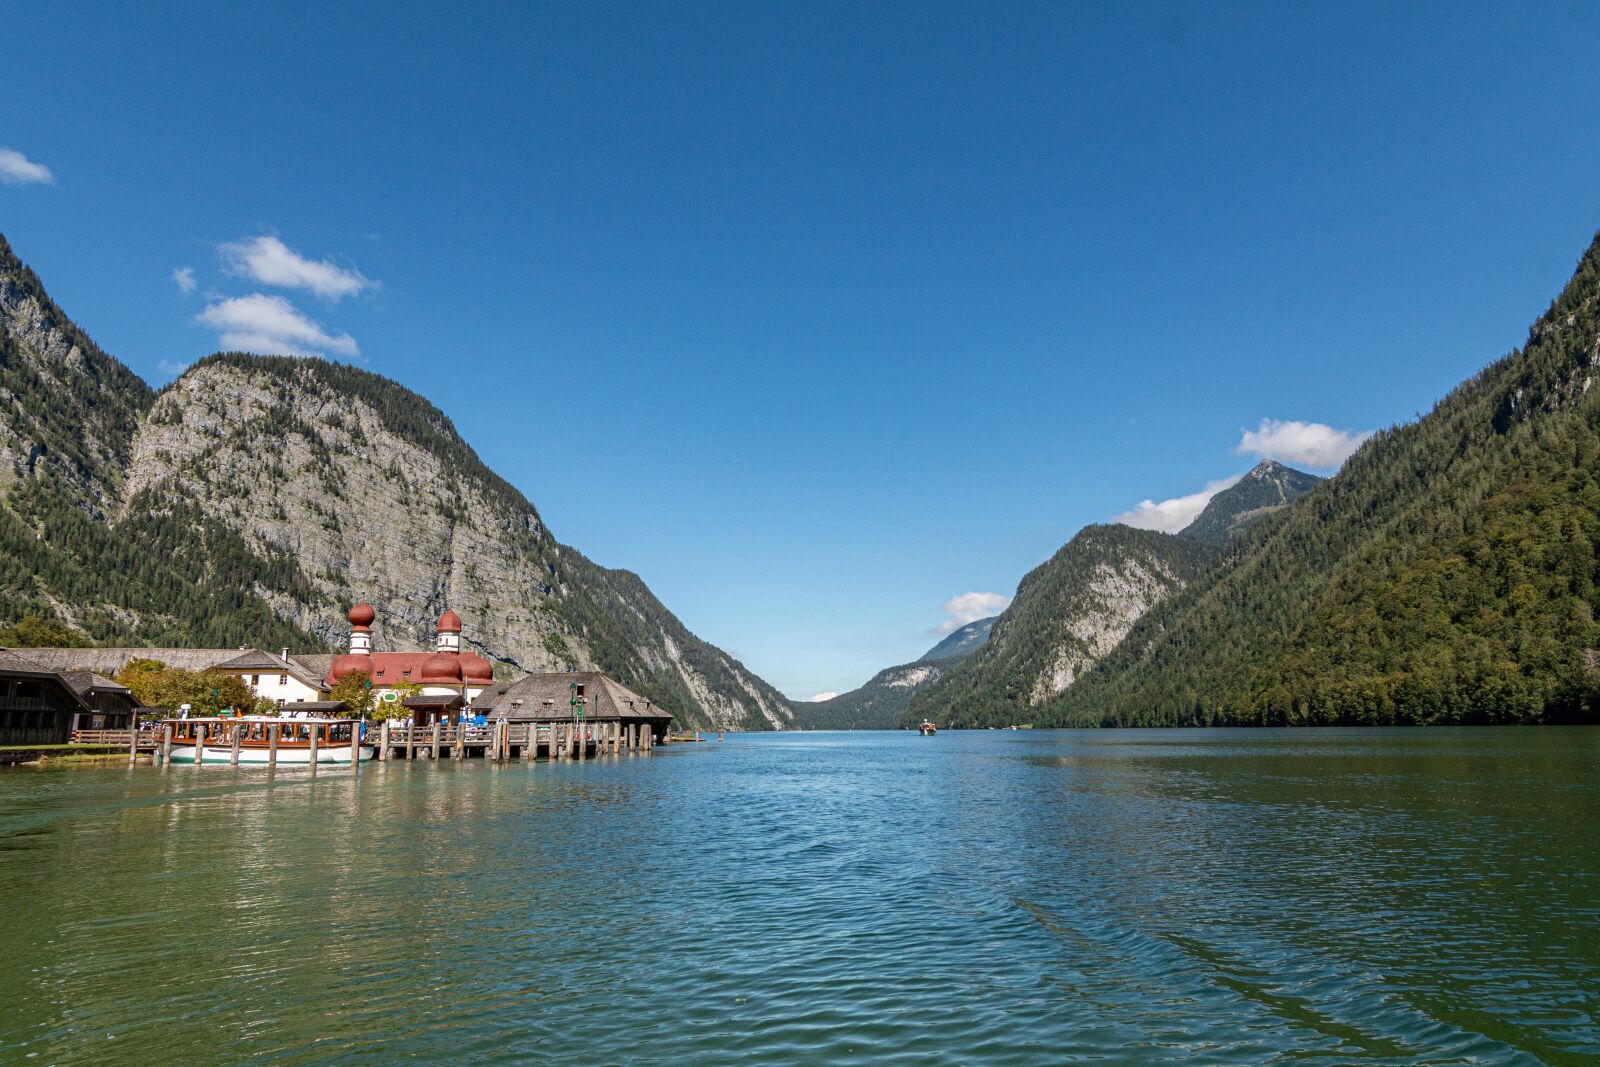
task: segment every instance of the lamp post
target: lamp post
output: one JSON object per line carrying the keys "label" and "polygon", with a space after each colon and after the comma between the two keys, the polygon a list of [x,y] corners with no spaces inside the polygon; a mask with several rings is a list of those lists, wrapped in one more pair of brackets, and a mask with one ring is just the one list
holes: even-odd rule
{"label": "lamp post", "polygon": [[364,720],[370,716],[372,712],[372,682],[370,676],[362,682],[364,693],[364,700],[361,718]]}
{"label": "lamp post", "polygon": [[585,699],[581,693],[579,684],[571,681],[569,688],[572,694],[569,703],[573,710],[572,715],[577,743],[583,745],[582,733]]}
{"label": "lamp post", "polygon": [[213,700],[213,717],[219,717],[219,688],[213,687],[211,693]]}

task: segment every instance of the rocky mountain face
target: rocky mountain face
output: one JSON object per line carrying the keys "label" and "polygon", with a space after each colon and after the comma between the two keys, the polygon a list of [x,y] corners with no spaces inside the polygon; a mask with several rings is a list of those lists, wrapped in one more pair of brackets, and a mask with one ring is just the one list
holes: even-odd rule
{"label": "rocky mountain face", "polygon": [[918,662],[929,662],[964,658],[983,646],[987,641],[997,617],[990,617],[969,623],[953,631],[922,656]]}
{"label": "rocky mountain face", "polygon": [[1254,523],[1302,497],[1324,479],[1268,460],[1259,464],[1234,485],[1216,494],[1197,518],[1180,532],[1181,536],[1203,540],[1224,541],[1241,535]]}
{"label": "rocky mountain face", "polygon": [[693,636],[631,573],[601,567],[553,539],[533,505],[483,464],[445,416],[421,397],[377,375],[325,361],[226,354],[204,359],[156,396],[129,370],[99,350],[48,300],[35,278],[0,244],[0,479],[0,546],[17,554],[0,565],[0,616],[14,618],[29,610],[55,615],[97,640],[160,644],[243,644],[338,649],[346,642],[345,609],[356,599],[368,599],[380,612],[375,637],[380,649],[428,648],[436,616],[451,606],[467,619],[466,641],[506,671],[602,669],[696,726],[741,729],[782,728],[792,717],[787,700],[725,653]]}
{"label": "rocky mountain face", "polygon": [[1013,602],[995,621],[987,643],[911,700],[905,721],[927,717],[943,725],[978,726],[1032,723],[1040,708],[1069,687],[1118,644],[1142,615],[1196,578],[1217,550],[1207,542],[1118,525],[1092,525],[1082,530],[1053,557],[1023,578]]}

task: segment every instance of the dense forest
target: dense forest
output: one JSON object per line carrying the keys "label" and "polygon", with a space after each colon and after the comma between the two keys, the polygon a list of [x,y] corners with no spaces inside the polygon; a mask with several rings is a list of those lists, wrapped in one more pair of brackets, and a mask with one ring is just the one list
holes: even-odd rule
{"label": "dense forest", "polygon": [[[1140,619],[1120,645],[1058,697],[1029,712],[1029,719],[1048,725],[1350,724],[1593,721],[1600,715],[1600,623],[1596,623],[1597,543],[1600,525],[1600,252],[1597,238],[1564,291],[1534,326],[1525,345],[1458,387],[1418,422],[1377,434],[1333,478],[1232,541],[1197,580]],[[941,685],[924,695],[952,712],[965,706]],[[983,692],[984,707],[1005,713],[1003,681]]]}

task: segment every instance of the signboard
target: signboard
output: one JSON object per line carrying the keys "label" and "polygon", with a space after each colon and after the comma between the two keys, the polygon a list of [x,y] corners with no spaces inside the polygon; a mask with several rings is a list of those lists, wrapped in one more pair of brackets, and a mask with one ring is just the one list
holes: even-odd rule
{"label": "signboard", "polygon": [[380,695],[380,700],[386,703],[394,703],[398,701],[398,693],[393,690],[385,690]]}

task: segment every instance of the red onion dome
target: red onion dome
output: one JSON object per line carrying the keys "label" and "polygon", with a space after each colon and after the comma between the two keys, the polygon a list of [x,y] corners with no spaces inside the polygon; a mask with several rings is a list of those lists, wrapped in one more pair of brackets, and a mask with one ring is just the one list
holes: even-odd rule
{"label": "red onion dome", "polygon": [[452,609],[447,609],[439,618],[437,628],[439,632],[460,633],[462,629],[462,623],[458,614]]}
{"label": "red onion dome", "polygon": [[421,672],[423,682],[458,682],[461,678],[459,656],[444,653],[435,653],[427,657],[423,662]]}
{"label": "red onion dome", "polygon": [[493,678],[493,669],[491,664],[484,658],[474,654],[462,654],[461,663],[463,676],[467,681],[490,682]]}
{"label": "red onion dome", "polygon": [[375,619],[375,611],[370,604],[362,601],[354,605],[348,613],[348,619],[353,626],[360,627],[369,627]]}
{"label": "red onion dome", "polygon": [[374,658],[369,654],[342,654],[334,657],[330,663],[327,681],[330,685],[336,684],[347,674],[353,671],[361,671],[371,676],[374,671]]}

